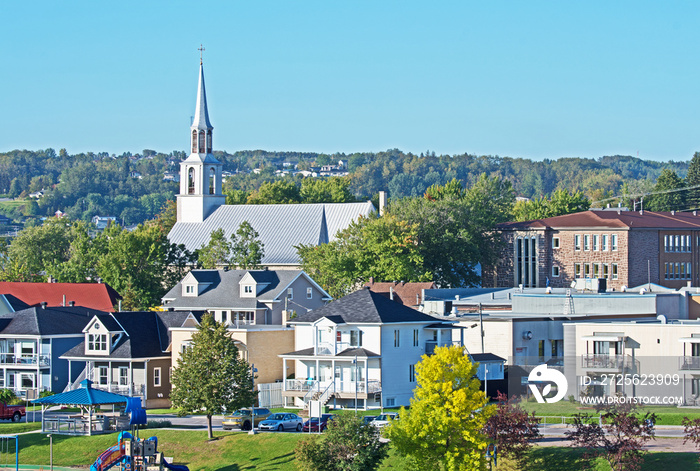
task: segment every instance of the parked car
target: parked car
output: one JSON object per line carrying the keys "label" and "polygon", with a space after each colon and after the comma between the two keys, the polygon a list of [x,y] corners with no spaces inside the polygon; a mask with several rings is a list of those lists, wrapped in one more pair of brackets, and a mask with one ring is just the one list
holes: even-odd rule
{"label": "parked car", "polygon": [[365,424],[369,424],[373,422],[377,417],[378,416],[373,416],[367,415],[363,417],[363,421]]}
{"label": "parked car", "polygon": [[398,420],[398,413],[386,413],[378,416],[370,423],[378,428],[382,428],[389,424],[393,420]]}
{"label": "parked car", "polygon": [[301,431],[302,429],[304,420],[296,414],[292,413],[273,413],[266,419],[260,422],[258,426],[258,430],[274,430],[278,431],[291,430]]}
{"label": "parked car", "polygon": [[21,405],[9,405],[4,402],[0,402],[0,419],[7,420],[11,420],[14,422],[18,422],[26,415],[25,406]]}
{"label": "parked car", "polygon": [[306,421],[303,425],[303,432],[323,432],[327,428],[329,420],[330,422],[334,418],[333,414],[322,414],[319,422],[319,417],[313,417]]}
{"label": "parked car", "polygon": [[222,423],[223,430],[229,430],[235,427],[240,428],[243,430],[250,430],[254,427],[258,427],[259,423],[268,418],[270,414],[269,408],[254,408],[252,409],[248,408],[246,409],[240,409],[230,416],[225,416]]}

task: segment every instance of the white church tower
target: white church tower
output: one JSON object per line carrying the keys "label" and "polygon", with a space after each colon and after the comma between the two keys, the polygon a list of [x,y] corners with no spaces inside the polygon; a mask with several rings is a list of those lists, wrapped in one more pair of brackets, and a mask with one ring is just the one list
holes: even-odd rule
{"label": "white church tower", "polygon": [[213,128],[209,121],[206,98],[205,86],[201,53],[204,49],[200,47],[200,65],[196,107],[190,135],[191,143],[191,152],[188,158],[180,163],[180,192],[177,196],[177,222],[184,222],[201,223],[217,208],[225,203],[225,197],[222,193],[222,164],[212,155],[212,134]]}

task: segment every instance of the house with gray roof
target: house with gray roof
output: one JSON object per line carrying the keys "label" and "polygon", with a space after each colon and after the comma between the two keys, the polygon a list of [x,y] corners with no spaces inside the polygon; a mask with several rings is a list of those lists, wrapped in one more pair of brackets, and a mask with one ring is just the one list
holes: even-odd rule
{"label": "house with gray roof", "polygon": [[203,315],[203,311],[147,311],[145,312],[121,312],[98,314],[91,317],[82,330],[80,343],[60,356],[68,362],[68,368],[71,373],[76,371],[80,374],[65,390],[77,389],[84,379],[91,379],[93,388],[129,396],[140,397],[145,407],[169,407],[171,359],[171,327],[197,326]]}
{"label": "house with gray roof", "polygon": [[299,268],[299,259],[295,247],[301,245],[319,245],[333,240],[339,230],[346,228],[360,216],[369,216],[375,209],[371,202],[319,204],[249,205],[226,205],[222,190],[223,166],[212,153],[213,127],[209,120],[204,79],[203,67],[200,60],[199,78],[195,111],[190,131],[191,153],[180,165],[180,191],[177,197],[177,221],[168,236],[171,243],[182,244],[190,251],[198,249],[209,242],[211,233],[221,228],[228,239],[245,220],[258,232],[259,238],[264,244],[264,256],[261,264],[270,268]]}
{"label": "house with gray roof", "polygon": [[204,310],[213,313],[216,320],[237,328],[258,325],[282,325],[285,310],[291,316],[321,307],[331,300],[331,296],[302,270],[192,270],[162,298],[164,309],[185,310]]}
{"label": "house with gray roof", "polygon": [[76,378],[71,376],[67,361],[60,359],[60,355],[81,342],[83,337],[83,330],[93,315],[104,312],[82,307],[42,307],[31,307],[13,312],[6,312],[0,315],[0,388],[12,389],[19,397],[37,397],[41,391],[49,391],[60,392],[69,381]]}
{"label": "house with gray roof", "polygon": [[455,344],[462,345],[461,328],[452,320],[437,318],[400,304],[368,289],[364,288],[320,308],[301,315],[291,321],[295,331],[295,350],[280,355],[285,368],[294,367],[295,379],[287,379],[284,384],[283,396],[288,407],[307,407],[310,399],[338,407],[357,407],[361,409],[408,405],[416,384],[415,366],[424,354],[432,354],[436,347]]}

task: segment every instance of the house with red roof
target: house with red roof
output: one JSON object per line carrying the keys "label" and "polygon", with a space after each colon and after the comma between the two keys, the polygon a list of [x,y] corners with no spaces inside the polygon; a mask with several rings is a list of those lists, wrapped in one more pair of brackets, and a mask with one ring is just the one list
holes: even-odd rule
{"label": "house with red roof", "polygon": [[696,212],[667,212],[627,211],[615,208],[603,210],[592,210],[531,221],[502,223],[497,228],[503,234],[504,246],[497,266],[484,268],[481,284],[485,287],[570,287],[574,279],[606,279],[607,289],[617,289],[652,283],[676,289],[689,285],[700,286],[700,215]]}
{"label": "house with red roof", "polygon": [[80,306],[96,310],[108,312],[113,312],[121,297],[115,290],[105,283],[42,283],[20,282],[0,282],[0,294],[11,295],[30,306],[46,306],[50,307],[69,306]]}

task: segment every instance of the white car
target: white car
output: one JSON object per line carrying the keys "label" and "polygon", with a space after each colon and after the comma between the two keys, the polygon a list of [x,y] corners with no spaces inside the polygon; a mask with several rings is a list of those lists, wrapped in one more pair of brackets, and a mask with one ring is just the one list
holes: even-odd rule
{"label": "white car", "polygon": [[398,419],[398,413],[386,413],[378,416],[372,421],[369,423],[379,428],[383,428],[390,423],[390,421]]}
{"label": "white car", "polygon": [[302,431],[303,419],[294,413],[273,413],[265,420],[259,423],[258,430],[274,430],[278,431],[291,430]]}

